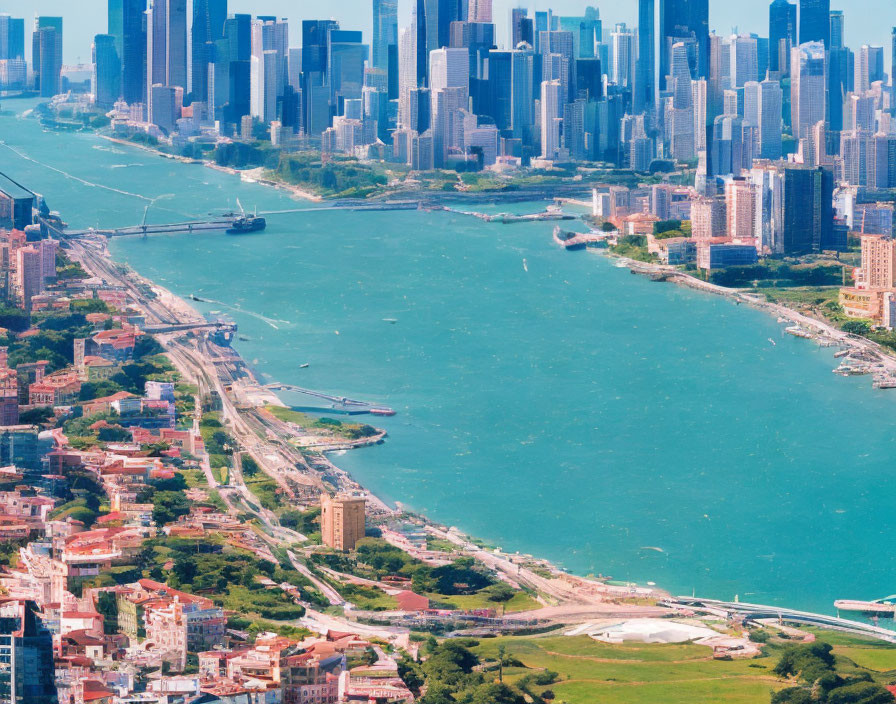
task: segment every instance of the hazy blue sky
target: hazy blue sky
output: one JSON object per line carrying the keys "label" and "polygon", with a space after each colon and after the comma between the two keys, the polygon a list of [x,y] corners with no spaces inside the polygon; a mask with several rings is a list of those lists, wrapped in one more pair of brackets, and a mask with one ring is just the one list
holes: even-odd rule
{"label": "hazy blue sky", "polygon": [[[26,18],[39,14],[63,16],[65,25],[65,59],[67,63],[89,60],[92,35],[106,31],[106,14],[107,0],[0,0],[0,11]],[[291,44],[299,45],[298,22],[305,19],[334,17],[347,29],[362,29],[369,35],[371,23],[371,0],[329,0],[319,3],[302,0],[229,0],[230,11],[257,14],[274,14],[291,19]],[[863,43],[885,46],[888,64],[890,33],[896,22],[896,0],[832,0],[832,8],[845,10],[847,43],[855,49]],[[605,24],[623,21],[634,24],[637,0],[498,0],[494,0],[495,16],[500,41],[505,42],[510,8],[520,6],[544,8],[550,7],[558,14],[578,15],[589,4],[599,8]],[[768,2],[764,0],[710,0],[710,26],[720,33],[727,33],[734,27],[766,36],[768,28]],[[409,16],[411,0],[399,0],[404,24]]]}

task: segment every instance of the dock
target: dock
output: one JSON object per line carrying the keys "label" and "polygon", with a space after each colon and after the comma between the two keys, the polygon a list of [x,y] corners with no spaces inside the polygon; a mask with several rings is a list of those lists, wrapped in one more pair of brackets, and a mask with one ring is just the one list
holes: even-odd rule
{"label": "dock", "polygon": [[[606,237],[602,235],[593,233],[564,233],[559,226],[554,228],[553,239],[555,243],[563,247],[569,251],[606,243]],[[562,234],[574,235],[566,239],[561,238]]]}
{"label": "dock", "polygon": [[273,391],[285,391],[325,400],[330,404],[326,409],[349,415],[371,414],[382,416],[391,416],[397,414],[394,410],[388,407],[365,401],[335,396],[322,392],[282,383],[271,383],[264,387]]}
{"label": "dock", "polygon": [[859,613],[893,617],[896,612],[896,604],[892,603],[886,603],[886,600],[873,601],[871,602],[855,600],[837,600],[833,604],[838,611],[855,612]]}

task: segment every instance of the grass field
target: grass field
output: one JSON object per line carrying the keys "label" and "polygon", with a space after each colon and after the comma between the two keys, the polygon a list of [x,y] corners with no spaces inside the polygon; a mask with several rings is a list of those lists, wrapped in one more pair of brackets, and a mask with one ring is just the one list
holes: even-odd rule
{"label": "grass field", "polygon": [[[488,595],[484,593],[450,596],[445,595],[431,594],[427,595],[432,601],[452,606],[457,609],[467,610],[480,609],[496,609],[497,613],[501,613],[502,604],[488,599]],[[506,602],[505,613],[513,613],[540,608],[541,604],[524,592],[517,592],[512,599]]]}
{"label": "grass field", "polygon": [[551,670],[560,674],[557,682],[537,690],[551,689],[556,696],[556,701],[571,704],[634,704],[660,702],[671,704],[698,702],[723,702],[735,704],[769,704],[771,693],[786,685],[772,674],[773,658],[739,661],[714,661],[709,648],[687,644],[679,645],[602,644],[586,636],[574,637],[553,636],[522,638],[501,638],[482,640],[476,650],[482,659],[496,659],[499,645],[505,645],[507,656],[523,663],[525,667],[506,667],[505,676],[511,681],[538,670]]}

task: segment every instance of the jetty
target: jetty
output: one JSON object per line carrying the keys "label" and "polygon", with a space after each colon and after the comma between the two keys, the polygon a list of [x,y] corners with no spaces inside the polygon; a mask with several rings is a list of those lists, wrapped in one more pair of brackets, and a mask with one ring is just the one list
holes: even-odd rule
{"label": "jetty", "polygon": [[373,403],[344,397],[335,396],[322,392],[304,388],[289,384],[275,382],[264,386],[268,389],[274,391],[285,391],[322,399],[330,404],[327,409],[350,415],[370,414],[382,416],[391,416],[397,414],[394,410],[388,407]]}
{"label": "jetty", "polygon": [[590,246],[604,244],[606,240],[605,236],[595,233],[585,233],[565,232],[558,225],[553,232],[553,239],[555,243],[563,247],[569,251],[580,249]]}

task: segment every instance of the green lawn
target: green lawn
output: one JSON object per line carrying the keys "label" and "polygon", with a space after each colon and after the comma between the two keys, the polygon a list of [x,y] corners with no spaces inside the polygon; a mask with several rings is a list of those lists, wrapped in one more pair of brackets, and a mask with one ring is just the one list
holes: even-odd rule
{"label": "green lawn", "polygon": [[[478,594],[449,596],[436,594],[427,594],[431,601],[449,605],[457,609],[467,610],[478,609],[496,609],[500,614],[502,605],[501,603],[488,600],[486,593],[476,593]],[[539,608],[543,606],[525,592],[517,592],[512,599],[506,602],[506,613],[525,611]]]}
{"label": "green lawn", "polygon": [[637,704],[641,702],[686,703],[702,701],[741,704],[768,704],[772,692],[785,686],[771,672],[774,663],[771,658],[743,661],[714,661],[709,648],[686,644],[679,645],[603,644],[584,636],[576,637],[553,637],[500,638],[483,640],[475,650],[483,659],[496,659],[499,644],[505,646],[507,656],[520,661],[525,667],[505,668],[505,676],[512,681],[542,668],[559,673],[558,681],[539,690],[551,689],[558,700],[574,704]]}

